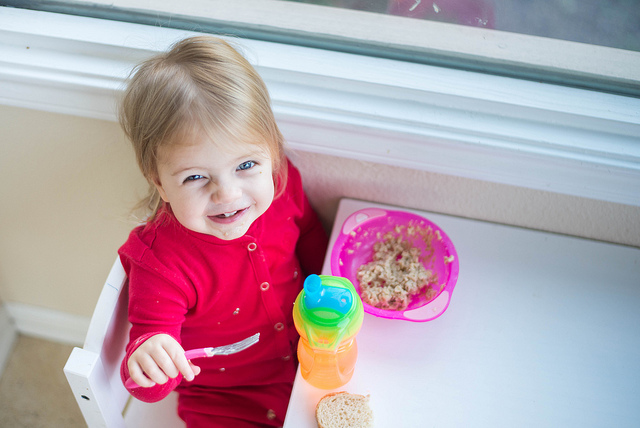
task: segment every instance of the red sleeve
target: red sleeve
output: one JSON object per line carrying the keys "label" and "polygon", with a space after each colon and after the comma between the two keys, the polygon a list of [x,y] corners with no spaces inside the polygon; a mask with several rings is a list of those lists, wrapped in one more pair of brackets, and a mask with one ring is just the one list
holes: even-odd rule
{"label": "red sleeve", "polygon": [[[181,326],[184,321],[188,306],[188,300],[183,287],[167,279],[173,277],[168,269],[155,259],[146,246],[136,237],[134,232],[119,251],[121,260],[129,279],[129,303],[128,308],[129,320],[132,325],[130,332],[130,340],[126,348],[126,354],[121,366],[121,376],[123,383],[129,379],[128,362],[130,356],[142,343],[152,336],[161,333],[167,334],[173,337],[180,343]],[[170,379],[167,383],[149,388],[127,388],[133,397],[146,402],[153,402],[161,400],[169,394],[181,381],[181,375],[174,379]]]}
{"label": "red sleeve", "polygon": [[303,189],[301,178],[299,171],[289,161],[289,170],[288,175],[289,184],[296,195],[296,200],[301,210],[302,214],[297,222],[300,229],[300,236],[296,248],[296,254],[299,260],[305,275],[321,273],[322,267],[328,244],[328,238],[327,234],[310,204]]}

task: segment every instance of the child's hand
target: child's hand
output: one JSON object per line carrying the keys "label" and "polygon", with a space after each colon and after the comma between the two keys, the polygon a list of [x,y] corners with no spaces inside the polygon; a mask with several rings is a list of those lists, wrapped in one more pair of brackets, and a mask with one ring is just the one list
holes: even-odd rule
{"label": "child's hand", "polygon": [[157,384],[163,384],[167,382],[169,378],[175,378],[181,373],[186,380],[191,381],[196,375],[200,373],[200,368],[186,359],[182,346],[173,338],[166,334],[159,334],[149,338],[132,354],[127,363],[131,379],[137,384],[142,387],[151,387]]}

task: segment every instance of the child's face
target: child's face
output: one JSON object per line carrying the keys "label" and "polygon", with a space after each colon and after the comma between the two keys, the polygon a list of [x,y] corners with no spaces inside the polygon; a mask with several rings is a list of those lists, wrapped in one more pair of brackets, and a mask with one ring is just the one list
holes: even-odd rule
{"label": "child's face", "polygon": [[243,236],[254,221],[268,209],[274,198],[274,186],[272,174],[272,160],[268,152],[258,145],[230,142],[213,143],[207,135],[202,133],[186,142],[161,147],[158,153],[158,177],[155,184],[163,200],[169,203],[178,221],[188,229],[217,237],[224,240],[231,240]]}

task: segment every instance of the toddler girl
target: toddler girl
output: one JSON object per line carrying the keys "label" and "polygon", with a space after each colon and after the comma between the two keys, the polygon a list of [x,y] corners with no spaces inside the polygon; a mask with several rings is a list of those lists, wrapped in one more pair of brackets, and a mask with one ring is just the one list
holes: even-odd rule
{"label": "toddler girl", "polygon": [[[296,351],[298,336],[292,321],[293,304],[307,274],[319,273],[328,240],[304,193],[299,173],[285,156],[282,137],[274,120],[267,89],[254,68],[224,40],[204,36],[182,40],[169,51],[140,64],[130,80],[120,110],[120,122],[135,151],[139,166],[150,184],[150,192],[144,203],[151,213],[145,224],[134,229],[118,253],[129,279],[129,319],[132,325],[127,352],[121,368],[122,377],[134,397],[149,402],[161,400],[174,389],[179,392],[178,412],[189,428],[282,426],[297,366]],[[260,342],[236,354],[186,361],[184,350],[231,344],[260,332]]]}

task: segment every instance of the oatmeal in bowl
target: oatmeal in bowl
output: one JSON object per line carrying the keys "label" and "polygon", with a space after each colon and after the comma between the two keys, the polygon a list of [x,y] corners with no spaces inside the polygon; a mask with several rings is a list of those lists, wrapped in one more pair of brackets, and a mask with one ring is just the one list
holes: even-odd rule
{"label": "oatmeal in bowl", "polygon": [[429,321],[441,315],[447,308],[458,276],[459,266],[455,249],[450,239],[438,226],[425,218],[409,212],[386,210],[378,208],[365,208],[354,213],[346,219],[332,249],[331,258],[332,275],[346,277],[354,284],[363,302],[365,312],[381,317],[414,321]]}

